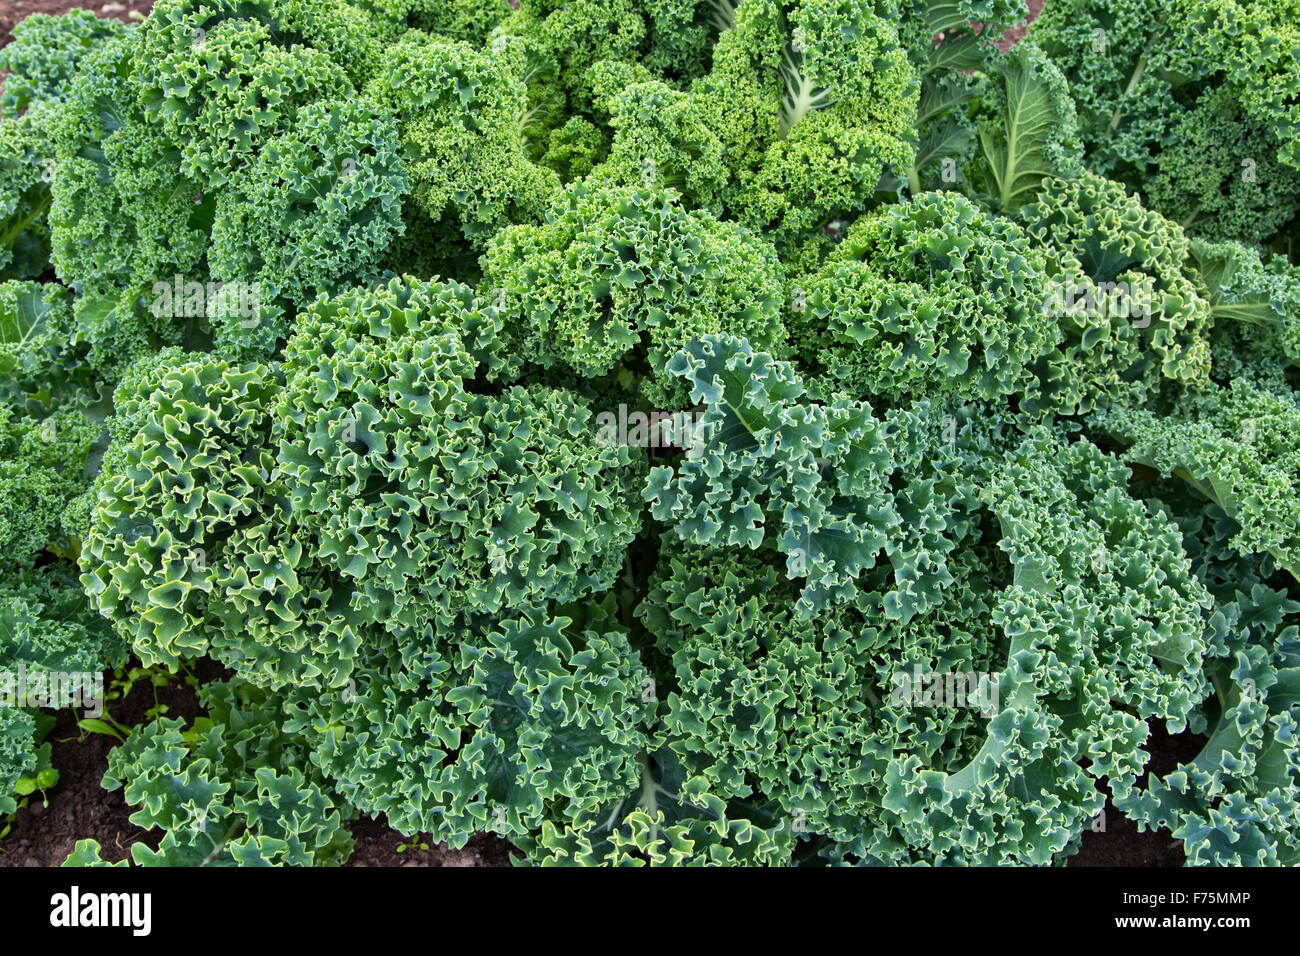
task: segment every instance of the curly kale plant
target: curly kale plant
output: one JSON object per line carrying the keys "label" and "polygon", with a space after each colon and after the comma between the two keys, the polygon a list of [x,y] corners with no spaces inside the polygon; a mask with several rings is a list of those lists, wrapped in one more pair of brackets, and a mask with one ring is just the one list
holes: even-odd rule
{"label": "curly kale plant", "polygon": [[[1300,265],[1292,239],[1300,207],[1300,0],[1052,0],[1026,34],[1020,0],[159,0],[141,23],[109,21],[84,11],[25,19],[0,54],[0,836],[25,802],[59,784],[59,719],[118,737],[103,782],[131,807],[134,865],[332,866],[347,862],[362,818],[458,849],[493,833],[519,864],[554,866],[1058,865],[1091,846],[1100,813],[1120,812],[1198,865],[1290,865],[1300,861]],[[124,691],[138,675],[198,683],[198,712],[154,709],[130,727]],[[82,699],[115,670],[99,723],[29,689],[58,682]],[[120,847],[85,839],[69,865],[123,865]]]}
{"label": "curly kale plant", "polygon": [[1060,0],[1048,4],[1030,34],[1069,78],[1090,168],[1138,189],[1152,207],[1206,238],[1257,242],[1276,234],[1300,209],[1300,154],[1294,145],[1300,110],[1294,55],[1300,39],[1300,7],[1292,0]]}

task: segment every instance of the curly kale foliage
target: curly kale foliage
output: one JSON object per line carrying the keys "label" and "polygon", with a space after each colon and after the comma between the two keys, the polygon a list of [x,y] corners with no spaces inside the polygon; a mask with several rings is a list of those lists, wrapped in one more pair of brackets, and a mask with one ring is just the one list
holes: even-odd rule
{"label": "curly kale foliage", "polygon": [[767,539],[786,557],[788,577],[805,578],[800,607],[811,613],[828,600],[852,592],[854,579],[873,564],[899,522],[890,494],[891,457],[881,424],[865,404],[842,399],[824,405],[800,400],[806,392],[791,366],[750,348],[746,341],[714,334],[675,356],[668,369],[691,382],[691,400],[708,408],[691,430],[688,456],[675,468],[653,468],[645,495],[654,518],[672,525],[681,539],[702,545],[756,548]]}
{"label": "curly kale foliage", "polygon": [[0,653],[9,668],[22,662],[30,678],[40,673],[58,673],[60,682],[71,692],[78,688],[88,693],[91,689],[79,675],[92,674],[123,664],[127,656],[126,645],[107,622],[93,611],[79,585],[75,569],[70,563],[59,562],[10,574],[0,588]]}
{"label": "curly kale foliage", "polygon": [[770,548],[746,553],[666,543],[652,590],[638,611],[672,662],[663,721],[667,748],[686,773],[705,782],[715,799],[726,802],[727,817],[754,821],[786,841],[803,833],[820,841],[857,830],[851,818],[863,815],[872,802],[861,746],[871,738],[870,718],[876,672],[869,637],[855,611],[823,613],[806,620],[795,609],[800,590],[782,579]]}
{"label": "curly kale foliage", "polygon": [[679,407],[686,391],[663,367],[675,352],[706,333],[721,332],[750,339],[758,346],[780,349],[784,333],[779,316],[784,289],[781,267],[769,244],[742,227],[704,212],[684,210],[675,191],[603,181],[573,185],[558,199],[542,224],[509,227],[497,234],[484,257],[483,293],[499,302],[505,325],[506,348],[545,368],[560,364],[587,378],[617,369],[650,367],[641,384],[647,398],[661,408]]}
{"label": "curly kale foliage", "polygon": [[[190,722],[156,711],[114,751],[106,780],[163,839],[134,845],[137,865],[333,865],[346,861],[361,816],[456,846],[494,831],[526,865],[1048,865],[1075,854],[1107,800],[1146,829],[1168,828],[1194,866],[1297,863],[1297,696],[1300,283],[1290,232],[1300,210],[1300,0],[1053,0],[1021,40],[1006,39],[1027,17],[1021,0],[159,0],[142,23],[121,23],[81,11],[26,19],[0,55],[0,675],[98,675],[135,657],[154,681],[222,668]],[[0,817],[58,779],[45,736],[55,717],[31,698],[0,710]],[[1149,757],[1154,727],[1208,736],[1202,753],[1174,769]],[[102,866],[106,850],[83,840],[68,862]]]}
{"label": "curly kale foliage", "polygon": [[554,172],[534,163],[526,149],[531,107],[524,79],[530,68],[528,52],[518,45],[502,41],[487,49],[443,38],[422,37],[405,40],[388,50],[368,90],[398,119],[402,149],[410,169],[412,198],[429,218],[459,230],[469,245],[480,250],[492,235],[510,223],[540,220],[560,182]]}
{"label": "curly kale foliage", "polygon": [[291,509],[313,537],[314,551],[356,586],[360,601],[401,626],[447,621],[462,611],[494,612],[538,600],[569,601],[609,587],[621,568],[623,550],[640,525],[636,482],[643,472],[632,448],[599,442],[592,412],[569,390],[515,386],[490,394],[470,391],[476,374],[498,375],[500,318],[464,286],[407,286],[398,280],[379,292],[319,301],[287,348],[283,367],[286,385],[276,406],[273,438]]}
{"label": "curly kale foliage", "polygon": [[209,651],[246,675],[277,687],[291,682],[336,687],[349,676],[367,628],[377,620],[399,630],[451,621],[461,610],[503,609],[525,599],[570,600],[610,587],[639,523],[635,484],[639,470],[629,448],[599,443],[590,411],[567,391],[511,388],[499,394],[475,394],[466,389],[478,366],[468,347],[482,352],[498,330],[492,313],[481,311],[467,287],[395,280],[385,289],[320,300],[286,349],[284,365],[240,364],[171,352],[138,367],[118,391],[115,442],[97,482],[98,497],[81,564],[87,591],[145,662],[168,664]]}
{"label": "curly kale foliage", "polygon": [[42,104],[35,106],[18,118],[0,122],[0,280],[40,277],[49,266],[51,250],[49,211],[52,202],[51,185],[54,175],[54,128],[57,115],[56,108]]}
{"label": "curly kale foliage", "polygon": [[354,691],[295,700],[295,727],[319,740],[314,759],[346,798],[365,813],[383,813],[402,832],[423,833],[461,847],[473,833],[490,829],[506,837],[534,833],[543,823],[580,819],[632,788],[639,778],[638,756],[645,745],[647,719],[654,709],[644,689],[652,683],[624,633],[598,617],[585,626],[562,614],[530,609],[490,619],[467,614],[452,641],[404,641],[399,650],[387,647],[359,672]]}
{"label": "curly kale foliage", "polygon": [[517,840],[527,852],[529,861],[545,866],[723,866],[785,865],[791,861],[795,840],[791,827],[768,810],[738,807],[709,792],[701,777],[689,777],[673,752],[663,747],[643,757],[638,785],[620,800],[572,823],[560,824],[545,820],[538,835]]}
{"label": "curly kale foliage", "polygon": [[51,744],[38,742],[53,725],[53,720],[33,715],[26,710],[4,705],[0,710],[0,815],[12,814],[19,806],[19,799],[29,796],[39,788],[44,789],[57,782],[58,772],[50,765]]}
{"label": "curly kale foliage", "polygon": [[103,429],[79,410],[62,410],[39,418],[25,416],[0,403],[0,567],[29,568],[46,552],[74,559],[84,530],[81,525],[85,512],[78,501],[88,490],[87,464]]}
{"label": "curly kale foliage", "polygon": [[[267,357],[287,339],[294,312],[318,294],[379,277],[382,262],[405,229],[403,210],[409,186],[396,115],[363,93],[380,61],[384,27],[354,7],[312,0],[260,0],[248,3],[167,0],[142,26],[105,38],[85,54],[58,107],[58,120],[38,171],[49,201],[49,257],[60,280],[76,289],[79,335],[91,345],[90,362],[116,378],[133,359],[167,346],[224,350],[247,359]],[[30,226],[25,234],[28,244],[41,238]]]}
{"label": "curly kale foliage", "polygon": [[[1126,469],[1084,442],[1066,446],[1044,434],[1015,443],[968,420],[959,426],[943,473],[956,492],[927,522],[958,546],[945,561],[946,586],[916,614],[880,614],[881,589],[827,605],[810,617],[800,611],[801,590],[781,573],[780,553],[770,546],[739,553],[734,546],[665,543],[654,586],[640,613],[672,665],[665,721],[668,744],[689,773],[701,775],[717,798],[776,814],[790,832],[802,833],[830,859],[849,862],[1044,863],[1071,846],[1105,800],[1102,781],[1118,792],[1131,788],[1144,763],[1145,719],[1159,717],[1178,728],[1206,692],[1201,673],[1208,595],[1191,572],[1174,525],[1125,491]],[[958,708],[896,691],[919,673],[986,677],[976,707]],[[862,582],[888,580],[873,569]]]}
{"label": "curly kale foliage", "polygon": [[179,148],[182,173],[214,188],[230,181],[234,171],[250,163],[279,131],[294,123],[299,111],[314,101],[339,97],[356,88],[377,65],[381,37],[372,22],[350,6],[321,0],[162,0],[140,27],[139,83],[141,103],[149,120],[158,123],[164,136]]}
{"label": "curly kale foliage", "polygon": [[927,73],[978,68],[984,62],[991,47],[1007,29],[1020,25],[1026,19],[1027,7],[1016,0],[924,0],[924,2],[898,2],[891,4],[891,15],[897,18],[900,34],[910,54]]}
{"label": "curly kale foliage", "polygon": [[88,350],[84,341],[79,340],[74,315],[73,296],[61,285],[14,280],[0,283],[0,401],[22,415],[43,419],[53,412],[77,410],[97,415],[108,384],[86,362]]}
{"label": "curly kale foliage", "polygon": [[628,184],[670,187],[681,194],[685,202],[719,215],[729,194],[730,171],[724,160],[725,146],[700,109],[696,98],[661,80],[643,78],[625,64],[600,63],[599,104],[608,114],[612,135],[608,156],[591,177],[604,177]]}
{"label": "curly kale foliage", "polygon": [[706,71],[716,33],[710,22],[712,3],[701,0],[646,0],[636,3],[625,0],[593,0],[579,4],[558,0],[525,0],[517,13],[503,21],[490,42],[502,37],[527,41],[551,76],[563,112],[579,115],[589,112],[594,100],[593,68],[604,61],[618,61],[639,66],[651,77],[679,83],[688,82]]}
{"label": "curly kale foliage", "polygon": [[[138,807],[130,817],[137,826],[165,831],[157,850],[142,842],[132,845],[132,860],[142,866],[231,866],[338,865],[351,853],[352,838],[346,827],[354,812],[310,762],[311,741],[288,732],[285,699],[238,682],[210,684],[199,692],[207,713],[186,726],[183,720],[163,717],[135,729],[124,744],[112,751],[103,785],[110,790],[121,789],[127,804]],[[100,849],[93,843],[78,850],[96,860]]]}
{"label": "curly kale foliage", "polygon": [[[301,306],[323,292],[335,291],[374,277],[384,253],[403,229],[400,203],[408,187],[406,168],[396,144],[396,125],[382,108],[360,97],[339,102],[310,104],[300,111],[292,127],[266,142],[237,186],[222,192],[216,204],[209,258],[214,279],[256,283],[258,303],[283,297]],[[260,325],[260,314],[253,313],[239,325]]]}
{"label": "curly kale foliage", "polygon": [[1042,308],[1049,289],[1049,263],[1043,250],[1014,222],[985,213],[959,193],[926,193],[907,205],[890,207],[858,220],[822,270],[797,286],[798,303],[790,323],[800,356],[819,367],[819,386],[828,393],[843,392],[856,398],[880,396],[894,404],[949,393],[960,399],[994,400],[1030,389],[1034,367],[1057,342],[1058,330]]}
{"label": "curly kale foliage", "polygon": [[258,438],[269,428],[268,409],[273,383],[266,369],[255,365],[239,367],[204,357],[164,351],[156,362],[136,370],[133,382],[119,385],[116,441],[96,482],[97,500],[81,557],[82,583],[102,614],[111,619],[145,664],[174,663],[182,656],[195,656],[208,648],[204,622],[213,585],[208,566],[223,557],[223,549],[241,519],[253,515],[267,486],[269,461]]}
{"label": "curly kale foliage", "polygon": [[[1255,358],[1290,365],[1300,364],[1300,269],[1279,254],[1264,258],[1257,252],[1239,242],[1214,243],[1197,240],[1191,244],[1190,253],[1196,274],[1205,287],[1205,296],[1210,304],[1216,338]],[[1216,367],[1213,371],[1230,375],[1236,370]],[[1228,364],[1220,360],[1216,366]]]}
{"label": "curly kale foliage", "polygon": [[78,338],[90,345],[89,363],[111,378],[119,377],[131,361],[167,345],[179,345],[206,329],[206,310],[163,310],[155,308],[157,282],[169,285],[177,275],[203,282],[208,276],[202,268],[211,213],[198,182],[180,171],[177,148],[150,123],[139,100],[140,33],[132,31],[123,37],[100,45],[90,54],[59,108],[60,121],[54,140],[49,218],[52,265],[60,281],[78,291],[74,306]]}
{"label": "curly kale foliage", "polygon": [[397,22],[431,34],[480,44],[484,42],[498,24],[507,17],[515,5],[495,0],[364,0],[361,6],[374,9]]}
{"label": "curly kale foliage", "polygon": [[913,153],[907,141],[915,124],[918,78],[892,24],[873,4],[846,0],[747,0],[734,9],[734,25],[721,34],[714,49],[711,70],[690,89],[693,101],[720,143],[731,177],[723,199],[724,208],[743,223],[768,235],[784,255],[807,244],[813,234],[835,218],[855,215],[865,208],[887,166],[906,166]]}
{"label": "curly kale foliage", "polygon": [[100,384],[80,363],[85,354],[72,343],[72,312],[65,289],[28,282],[0,282],[0,637],[0,817],[15,811],[17,800],[53,786],[59,774],[51,765],[51,747],[43,741],[55,718],[34,708],[39,702],[55,707],[76,695],[81,699],[99,696],[92,675],[125,662],[126,645],[91,607],[78,581],[75,563],[91,510],[89,495],[104,429],[93,406]]}
{"label": "curly kale foliage", "polygon": [[96,483],[96,499],[81,558],[82,582],[94,603],[146,665],[170,664],[208,652],[269,686],[296,683],[331,685],[346,678],[367,616],[346,614],[353,592],[312,552],[304,552],[270,448],[269,406],[277,383],[275,373],[256,363],[242,366],[165,350],[157,363],[142,363],[118,386],[116,417],[109,422],[115,438]]}
{"label": "curly kale foliage", "polygon": [[[1166,519],[1126,495],[1123,468],[1084,442],[1063,447],[1055,440],[1031,437],[992,473],[979,492],[1002,532],[998,547],[1011,565],[1011,580],[999,592],[989,618],[1004,637],[1004,663],[997,676],[998,700],[979,751],[961,766],[928,767],[918,754],[897,754],[885,772],[884,806],[893,837],[946,863],[1046,862],[1075,844],[1088,819],[1104,804],[1103,777],[1113,793],[1128,792],[1142,768],[1148,718],[1162,718],[1176,731],[1205,692],[1201,671],[1204,618],[1209,599],[1188,566],[1177,531]],[[861,848],[867,858],[899,858],[890,838]]]}
{"label": "curly kale foliage", "polygon": [[0,115],[15,116],[37,103],[62,101],[82,59],[100,44],[123,34],[127,27],[117,19],[102,19],[84,9],[74,9],[67,13],[55,16],[36,14],[27,17],[14,26],[12,40],[0,50],[0,70],[7,71],[0,100]]}
{"label": "curly kale foliage", "polygon": [[1294,56],[1300,8],[1291,0],[1246,3],[1238,0],[1066,0],[1048,5],[1030,33],[1067,77],[1078,111],[1089,168],[1135,187],[1154,208],[1207,238],[1259,242],[1278,232],[1300,209],[1300,157],[1294,142],[1300,112]]}
{"label": "curly kale foliage", "polygon": [[1211,362],[1209,335],[1212,319],[1203,284],[1193,280],[1190,242],[1177,224],[1146,208],[1120,184],[1088,173],[1072,180],[1049,180],[1037,201],[1019,210],[1030,239],[1048,247],[1060,266],[1041,308],[1059,324],[1060,344],[1038,367],[1038,386],[1030,392],[1028,407],[1068,414],[1088,414],[1117,402],[1136,402],[1158,393],[1164,382],[1203,383],[1208,380]]}
{"label": "curly kale foliage", "polygon": [[1095,421],[1100,433],[1121,442],[1125,459],[1157,469],[1162,475],[1178,477],[1239,524],[1231,546],[1247,554],[1270,555],[1278,567],[1300,578],[1300,525],[1296,513],[1300,463],[1300,431],[1300,402],[1292,391],[1264,388],[1243,380],[1226,387],[1213,386],[1186,392],[1163,414],[1146,407],[1119,407]]}
{"label": "curly kale foliage", "polygon": [[1034,199],[1044,187],[1044,180],[1054,176],[1068,176],[1079,172],[1081,150],[1076,125],[1075,109],[1064,77],[1033,42],[1022,42],[998,60],[984,95],[974,104],[973,113],[978,119],[979,150],[969,169],[973,192],[1008,214]]}
{"label": "curly kale foliage", "polygon": [[1185,486],[1163,483],[1149,490],[1180,525],[1197,573],[1214,596],[1215,606],[1207,633],[1207,671],[1215,691],[1193,715],[1209,739],[1196,758],[1151,781],[1116,804],[1143,828],[1167,827],[1183,843],[1191,865],[1294,865],[1299,849],[1295,790],[1300,777],[1296,731],[1300,700],[1297,696],[1297,616],[1300,604],[1260,578],[1269,574],[1269,561],[1253,562],[1231,542],[1240,527],[1217,505],[1209,503]]}

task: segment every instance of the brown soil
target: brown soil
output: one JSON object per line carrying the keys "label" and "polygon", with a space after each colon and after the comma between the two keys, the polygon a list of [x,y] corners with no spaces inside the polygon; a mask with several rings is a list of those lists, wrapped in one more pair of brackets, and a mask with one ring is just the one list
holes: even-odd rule
{"label": "brown soil", "polygon": [[479,834],[473,837],[463,849],[451,849],[446,843],[432,844],[423,838],[406,838],[391,829],[381,820],[363,819],[353,825],[352,832],[356,842],[355,850],[346,867],[365,867],[425,866],[434,867],[502,867],[511,866],[512,847],[504,840],[491,834]]}
{"label": "brown soil", "polygon": [[[1123,816],[1108,801],[1104,811],[1104,832],[1089,831],[1084,834],[1079,852],[1067,861],[1067,866],[1088,867],[1181,867],[1186,863],[1181,841],[1175,839],[1167,829],[1139,832],[1136,824]],[[1151,753],[1146,772],[1137,783],[1144,785],[1148,774],[1164,775],[1195,758],[1206,742],[1205,736],[1185,732],[1174,736],[1169,735],[1160,721],[1151,721],[1147,750]]]}
{"label": "brown soil", "polygon": [[1045,0],[1027,0],[1029,13],[1026,26],[1015,28],[1006,32],[1003,37],[1003,41],[1000,45],[1004,51],[1024,36],[1028,28],[1028,24],[1033,22],[1041,11]]}
{"label": "brown soil", "polygon": [[[52,761],[60,776],[57,784],[43,796],[34,794],[26,807],[17,811],[10,834],[0,844],[0,866],[59,866],[80,839],[94,838],[101,844],[104,859],[114,862],[129,857],[131,845],[142,841],[155,848],[163,835],[161,831],[146,831],[133,824],[121,791],[106,792],[100,784],[107,769],[108,753],[118,741],[109,735],[85,733],[76,726],[79,713],[66,709],[57,713],[58,722],[47,739],[52,745]],[[127,727],[147,722],[146,713],[160,703],[167,708],[165,715],[191,720],[199,714],[199,702],[192,689],[180,681],[156,690],[146,681],[137,682],[128,698],[108,704],[106,713]],[[198,667],[199,679],[214,679],[223,676],[216,667]],[[105,687],[111,686],[112,672],[105,674]]]}

